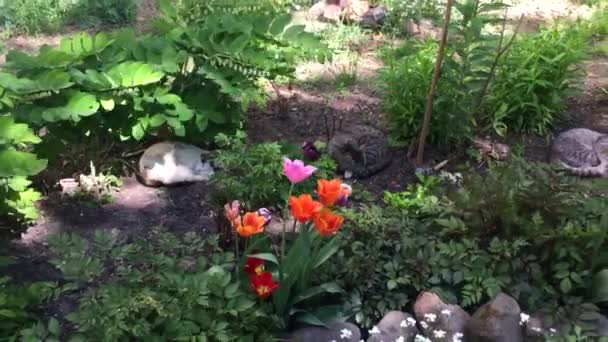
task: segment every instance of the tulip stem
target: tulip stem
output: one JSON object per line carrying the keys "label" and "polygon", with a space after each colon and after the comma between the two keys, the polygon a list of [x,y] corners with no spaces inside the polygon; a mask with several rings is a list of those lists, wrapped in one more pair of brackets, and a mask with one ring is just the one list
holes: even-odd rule
{"label": "tulip stem", "polygon": [[[285,253],[286,233],[286,228],[289,215],[288,210],[286,214],[284,214],[284,219],[282,232],[281,249],[281,262],[283,261]],[[292,182],[289,192],[289,194],[286,201],[284,210],[285,209],[287,209],[289,205],[289,199],[291,196],[294,188],[294,184]],[[295,223],[295,219],[294,217],[294,221]]]}

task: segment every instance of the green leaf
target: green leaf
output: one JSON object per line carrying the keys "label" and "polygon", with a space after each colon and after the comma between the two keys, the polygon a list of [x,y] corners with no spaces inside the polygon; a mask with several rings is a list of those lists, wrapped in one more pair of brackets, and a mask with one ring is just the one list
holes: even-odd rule
{"label": "green leaf", "polygon": [[164,115],[160,114],[156,114],[152,116],[149,121],[149,125],[152,127],[158,127],[165,123],[166,119],[165,119]]}
{"label": "green leaf", "polygon": [[145,132],[145,128],[141,122],[139,122],[133,126],[131,134],[132,134],[133,138],[139,141],[144,138]]}
{"label": "green leaf", "polygon": [[316,257],[314,262],[313,265],[313,269],[317,269],[319,267],[339,250],[340,247],[338,243],[337,244],[337,240],[334,236],[325,246],[323,246]]}
{"label": "green leaf", "polygon": [[61,327],[59,323],[56,318],[52,318],[49,320],[48,327],[48,331],[55,336],[60,336],[61,332]]}
{"label": "green leaf", "polygon": [[208,126],[209,121],[207,116],[202,114],[197,114],[195,119],[195,123],[199,131],[200,132],[204,132]]}
{"label": "green leaf", "polygon": [[270,26],[269,33],[272,35],[277,36],[281,34],[285,29],[287,25],[291,22],[291,14],[283,14],[275,18]]}
{"label": "green leaf", "polygon": [[8,179],[8,185],[13,191],[20,192],[24,191],[33,183],[25,177],[23,176],[16,176]]}
{"label": "green leaf", "polygon": [[596,274],[593,278],[591,289],[591,297],[593,302],[596,303],[608,302],[608,269],[603,269]]}
{"label": "green leaf", "polygon": [[295,321],[306,324],[306,325],[317,326],[327,327],[327,325],[315,315],[307,311],[302,310],[295,315]]}
{"label": "green leaf", "polygon": [[29,176],[37,174],[46,168],[47,164],[47,160],[41,160],[37,159],[37,155],[32,153],[7,150],[9,151],[0,151],[0,177],[25,176]]}
{"label": "green leaf", "polygon": [[395,289],[398,285],[397,281],[396,281],[392,279],[387,282],[387,288],[389,291]]}
{"label": "green leaf", "polygon": [[257,254],[249,255],[249,257],[253,257],[265,260],[273,263],[278,265],[279,263],[275,255],[271,253],[259,253]]}
{"label": "green leaf", "polygon": [[74,92],[69,99],[67,104],[63,107],[50,108],[44,111],[42,114],[43,119],[47,121],[54,122],[62,120],[72,119],[74,121],[79,121],[81,116],[90,116],[96,113],[99,109],[100,105],[95,96],[91,94],[80,92]]}
{"label": "green leaf", "polygon": [[112,98],[105,100],[100,100],[100,103],[103,109],[107,111],[111,111],[113,110],[115,106],[115,102]]}
{"label": "green leaf", "polygon": [[293,299],[290,303],[290,307],[298,303],[306,300],[316,296],[323,293],[343,293],[344,291],[338,284],[334,282],[329,282],[331,283],[327,283],[309,288],[296,296]]}
{"label": "green leaf", "polygon": [[572,288],[572,286],[571,282],[569,278],[564,278],[560,283],[560,289],[565,293],[569,293]]}
{"label": "green leaf", "polygon": [[33,130],[30,129],[27,124],[15,123],[13,118],[9,116],[0,116],[0,144],[30,143],[38,143],[42,140],[34,134]]}

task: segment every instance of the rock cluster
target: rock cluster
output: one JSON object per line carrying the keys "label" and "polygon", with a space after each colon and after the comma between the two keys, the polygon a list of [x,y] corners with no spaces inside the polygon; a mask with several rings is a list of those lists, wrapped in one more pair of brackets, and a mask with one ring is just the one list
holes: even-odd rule
{"label": "rock cluster", "polygon": [[376,27],[382,25],[387,14],[385,7],[381,6],[371,7],[368,1],[362,0],[323,0],[313,5],[308,11],[307,19],[333,22],[338,22],[344,20],[361,24],[367,26]]}
{"label": "rock cluster", "polygon": [[[421,292],[414,305],[414,315],[399,311],[391,311],[385,314],[381,321],[369,331],[368,342],[528,342],[545,341],[548,336],[559,336],[560,323],[549,323],[547,316],[540,313],[529,315],[522,312],[516,300],[501,292],[487,303],[483,305],[471,316],[459,306],[445,303],[437,294],[430,292]],[[293,333],[290,341],[308,342],[333,341],[347,341],[360,342],[361,333],[356,326],[346,323],[335,323],[328,328],[303,328]],[[585,313],[587,326],[598,336],[608,336],[608,319],[599,313]]]}

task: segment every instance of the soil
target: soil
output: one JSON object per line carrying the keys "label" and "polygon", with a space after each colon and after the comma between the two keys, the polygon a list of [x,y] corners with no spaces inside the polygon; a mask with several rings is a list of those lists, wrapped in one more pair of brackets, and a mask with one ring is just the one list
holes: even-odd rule
{"label": "soil", "polygon": [[[17,257],[18,263],[0,272],[9,275],[19,282],[42,280],[61,280],[60,274],[48,261],[46,238],[49,234],[59,232],[76,232],[89,237],[97,229],[107,230],[125,237],[135,237],[156,225],[162,225],[176,232],[194,231],[201,232],[217,232],[222,209],[211,205],[212,185],[200,183],[177,187],[157,188],[144,187],[133,177],[123,178],[123,184],[112,195],[113,200],[108,204],[79,200],[59,191],[50,192],[39,204],[43,217],[29,228],[10,246],[9,253]],[[365,123],[381,128],[384,116],[380,107],[380,95],[371,80],[383,63],[375,56],[379,40],[372,40],[363,50],[357,69],[357,80],[352,86],[337,90],[332,80],[333,74],[326,66],[312,64],[300,66],[299,73],[322,75],[323,82],[310,86],[300,84],[280,87],[282,96],[289,100],[282,107],[279,101],[272,101],[267,108],[252,108],[248,116],[248,136],[251,143],[276,140],[299,144],[306,140],[327,140],[327,128],[333,122],[332,117],[342,118],[342,125]],[[596,56],[586,64],[586,77],[581,95],[572,101],[569,110],[573,120],[557,130],[578,125],[593,128],[608,133],[608,58]],[[407,155],[407,148],[395,148],[392,163],[383,171],[367,179],[349,181],[379,197],[384,191],[401,191],[415,179],[414,173],[415,167]],[[522,143],[526,146],[526,157],[536,160],[545,160],[549,144],[546,139],[534,136],[507,138],[507,144]],[[56,36],[16,37],[7,42],[9,47],[34,52],[43,44],[57,44],[65,34]],[[453,152],[439,151],[430,146],[426,152],[426,165],[433,166],[446,159],[450,159],[446,169],[454,168],[466,158],[463,151]],[[62,317],[74,309],[77,302],[77,294],[71,294],[44,308],[45,314]],[[142,14],[137,22],[138,30],[145,30],[146,24],[157,12],[152,0],[146,0],[142,6]],[[536,11],[536,6],[522,8]],[[560,7],[559,11],[567,13],[567,9]]]}

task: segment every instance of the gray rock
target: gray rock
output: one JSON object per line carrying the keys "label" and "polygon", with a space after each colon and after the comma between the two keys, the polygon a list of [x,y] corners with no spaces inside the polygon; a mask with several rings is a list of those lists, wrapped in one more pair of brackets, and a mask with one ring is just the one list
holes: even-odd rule
{"label": "gray rock", "polygon": [[349,323],[336,322],[328,325],[328,328],[320,327],[307,327],[296,330],[289,336],[288,341],[291,342],[328,342],[332,341],[349,342],[359,342],[361,338],[361,334],[358,327],[356,325]]}
{"label": "gray rock", "polygon": [[360,20],[360,24],[364,26],[374,27],[378,27],[383,25],[385,20],[387,16],[387,11],[385,7],[380,5],[381,6],[374,7],[369,9],[361,16]]}
{"label": "gray rock", "polygon": [[307,15],[307,19],[312,20],[319,20],[323,15],[326,5],[325,1],[323,0],[315,4],[308,10]]}
{"label": "gray rock", "polygon": [[367,341],[368,342],[376,342],[385,341],[383,342],[395,341],[402,337],[402,342],[409,342],[413,341],[416,335],[420,333],[416,326],[416,322],[413,316],[407,313],[396,311],[391,311],[387,313],[377,325],[379,333],[371,334]]}
{"label": "gray rock", "polygon": [[523,342],[523,337],[522,328],[519,323],[521,310],[517,302],[512,298],[506,294],[500,293],[491,301],[485,304],[475,312],[465,330],[465,340],[472,342]]}
{"label": "gray rock", "polygon": [[[445,341],[452,341],[455,335],[462,336],[466,326],[470,319],[470,315],[460,307],[456,305],[447,304],[441,300],[437,294],[430,292],[422,292],[418,297],[414,305],[414,311],[420,327],[424,335],[432,338],[434,342]],[[442,331],[446,334],[442,337],[436,337],[434,331]]]}

